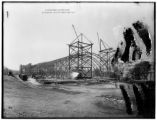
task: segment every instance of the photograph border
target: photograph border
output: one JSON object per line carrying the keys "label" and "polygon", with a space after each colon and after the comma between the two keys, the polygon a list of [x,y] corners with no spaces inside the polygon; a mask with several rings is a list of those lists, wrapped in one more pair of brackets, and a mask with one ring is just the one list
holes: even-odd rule
{"label": "photograph border", "polygon": [[[39,118],[41,117],[31,117],[33,118],[29,117],[27,118],[23,117],[25,118],[13,117],[5,117],[4,114],[4,84],[3,80],[4,80],[3,74],[4,64],[4,28],[5,30],[4,25],[4,4],[7,3],[11,3],[15,4],[22,3],[27,3],[25,4],[30,3],[84,3],[86,4],[91,3],[95,4],[93,3],[129,3],[127,4],[132,3],[153,3],[154,5],[154,63],[155,67],[154,68],[154,72],[156,73],[156,2],[152,1],[3,1],[1,2],[2,8],[2,24],[1,22],[2,28],[2,43],[1,41],[2,45],[1,47],[2,53],[1,52],[2,56],[2,60],[1,58],[2,62],[2,66],[1,68],[2,70],[1,75],[2,73],[1,80],[1,89],[2,87],[1,92],[2,92],[1,95],[2,95],[1,98],[1,118],[4,119],[131,119],[129,118],[117,118],[119,117],[115,118],[109,117],[110,118],[102,117],[103,118],[99,117],[51,117],[53,118],[46,117],[42,118],[44,117]],[[155,82],[155,102],[156,100],[156,81]],[[156,80],[156,74],[154,76],[154,80]],[[155,113],[156,111],[156,106],[155,107]],[[136,119],[140,119],[138,118],[133,118]],[[156,105],[156,101],[155,104]],[[155,115],[156,117],[156,114]]]}

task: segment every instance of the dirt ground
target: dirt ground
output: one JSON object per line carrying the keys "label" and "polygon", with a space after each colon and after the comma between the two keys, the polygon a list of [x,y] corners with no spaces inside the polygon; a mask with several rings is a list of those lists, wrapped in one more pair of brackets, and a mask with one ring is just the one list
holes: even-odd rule
{"label": "dirt ground", "polygon": [[3,83],[3,116],[6,118],[137,118],[136,108],[133,108],[134,110],[132,115],[128,115],[126,112],[125,103],[122,96],[120,89],[116,88],[114,84],[105,83],[89,85],[83,84],[76,85],[72,84],[60,85],[33,85],[29,83],[25,82],[13,77],[8,76],[4,76]]}

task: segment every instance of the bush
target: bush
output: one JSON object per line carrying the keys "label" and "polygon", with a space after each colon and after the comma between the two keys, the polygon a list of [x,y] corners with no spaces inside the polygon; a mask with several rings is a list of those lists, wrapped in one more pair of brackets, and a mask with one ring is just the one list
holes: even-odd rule
{"label": "bush", "polygon": [[99,70],[98,68],[94,70],[93,73],[95,76],[101,76],[101,73],[100,68]]}
{"label": "bush", "polygon": [[137,80],[146,79],[147,79],[147,77],[149,73],[151,66],[151,64],[147,61],[143,61],[143,62],[138,63],[140,64],[136,64],[134,68],[130,70],[130,75],[131,79]]}

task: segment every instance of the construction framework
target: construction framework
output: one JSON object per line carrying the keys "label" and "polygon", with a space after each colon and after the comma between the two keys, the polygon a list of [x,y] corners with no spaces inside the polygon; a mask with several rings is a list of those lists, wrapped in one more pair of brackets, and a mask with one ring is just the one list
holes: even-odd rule
{"label": "construction framework", "polygon": [[92,78],[92,46],[93,44],[91,43],[83,42],[85,39],[88,40],[86,36],[82,33],[81,32],[71,44],[69,44],[69,72],[77,72],[81,75],[78,77],[83,78],[90,78],[88,79]]}
{"label": "construction framework", "polygon": [[[106,70],[107,71],[111,71],[111,60],[115,52],[115,49],[114,51],[112,47],[111,47],[100,38],[99,39],[99,34],[97,33],[99,45],[100,48],[99,49],[100,63],[100,70],[101,72],[105,71],[106,68]],[[105,59],[106,62],[104,63],[103,59]],[[106,67],[105,69],[104,66],[106,66]],[[105,63],[106,65],[104,65]]]}

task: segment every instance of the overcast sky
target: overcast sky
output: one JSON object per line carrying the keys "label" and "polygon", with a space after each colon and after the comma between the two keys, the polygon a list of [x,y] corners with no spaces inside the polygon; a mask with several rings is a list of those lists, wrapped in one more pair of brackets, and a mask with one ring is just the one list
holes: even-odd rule
{"label": "overcast sky", "polygon": [[118,43],[118,39],[116,36],[116,30],[121,26],[130,26],[133,21],[140,20],[145,21],[148,25],[151,32],[153,33],[154,12],[154,8],[153,3],[142,3],[138,4],[132,3],[5,3],[4,6],[4,66],[5,66],[11,69],[19,69],[19,64],[26,64],[30,63],[34,64],[46,61],[51,61],[63,57],[68,56],[68,44],[72,42],[76,36],[72,27],[74,23],[77,33],[83,33],[94,43],[93,47],[93,51],[98,54],[98,44],[97,31],[100,37],[101,38],[112,47],[115,49]]}

